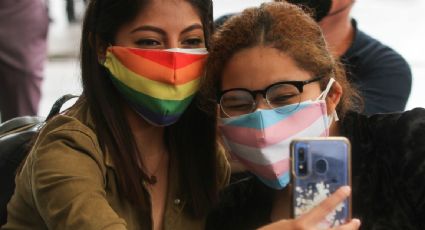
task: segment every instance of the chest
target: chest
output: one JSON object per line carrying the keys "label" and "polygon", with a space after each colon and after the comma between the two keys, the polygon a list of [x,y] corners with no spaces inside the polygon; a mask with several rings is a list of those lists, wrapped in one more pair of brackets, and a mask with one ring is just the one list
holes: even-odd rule
{"label": "chest", "polygon": [[[168,183],[152,190],[146,189],[145,193],[146,207],[138,207],[126,200],[120,198],[116,178],[113,169],[108,168],[107,173],[107,182],[105,190],[107,200],[118,216],[124,219],[127,224],[127,229],[144,230],[148,230],[155,229],[153,223],[153,219],[163,215],[162,219],[163,219],[161,229],[165,230],[194,229],[203,229],[205,220],[204,218],[193,218],[185,212],[185,201],[175,193],[172,183]],[[156,208],[152,208],[152,203],[155,203]]]}

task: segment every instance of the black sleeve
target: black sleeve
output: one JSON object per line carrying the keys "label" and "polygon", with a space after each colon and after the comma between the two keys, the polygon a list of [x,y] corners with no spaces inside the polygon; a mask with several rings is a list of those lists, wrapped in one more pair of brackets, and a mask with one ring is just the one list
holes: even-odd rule
{"label": "black sleeve", "polygon": [[399,215],[405,215],[407,220],[412,224],[413,229],[425,229],[425,144],[425,109],[419,108],[403,113],[403,114],[398,121],[394,130],[394,141],[399,140],[398,145],[394,145],[394,149],[400,154],[394,158],[392,166],[398,174],[394,177],[395,190],[395,194],[399,196],[398,198],[400,210],[404,212]]}
{"label": "black sleeve", "polygon": [[425,229],[425,109],[419,108],[404,113],[378,114],[368,118],[364,116],[351,116],[343,122],[343,132],[350,140],[352,144],[353,206],[353,216],[362,219],[362,229]]}

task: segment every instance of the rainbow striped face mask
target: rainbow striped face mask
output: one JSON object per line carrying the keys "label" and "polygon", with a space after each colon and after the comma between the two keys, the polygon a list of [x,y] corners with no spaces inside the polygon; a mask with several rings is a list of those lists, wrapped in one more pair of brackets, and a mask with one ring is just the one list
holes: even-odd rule
{"label": "rainbow striped face mask", "polygon": [[318,99],[305,101],[298,104],[288,105],[268,110],[258,110],[252,113],[230,118],[220,118],[219,127],[225,144],[234,158],[244,165],[250,171],[258,177],[263,183],[272,188],[277,189],[282,189],[286,187],[290,180],[290,173],[289,168],[290,164],[289,153],[291,140],[295,138],[310,137],[328,136],[328,129],[333,119],[338,119],[335,112],[329,118],[327,115],[327,108],[325,99],[330,88],[335,80],[332,77],[325,91],[320,95]]}
{"label": "rainbow striped face mask", "polygon": [[167,126],[177,122],[180,117],[191,102],[195,94],[199,88],[200,77],[204,74],[204,69],[205,63],[208,53],[206,49],[173,49],[165,50],[143,49],[114,46],[110,46],[107,50],[105,62],[102,64],[110,71],[110,76],[114,85],[127,101],[133,109],[147,121],[156,126]]}

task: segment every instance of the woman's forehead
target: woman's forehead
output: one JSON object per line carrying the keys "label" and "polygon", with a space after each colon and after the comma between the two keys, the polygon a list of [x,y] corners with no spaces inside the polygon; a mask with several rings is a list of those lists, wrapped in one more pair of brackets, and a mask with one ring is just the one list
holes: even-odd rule
{"label": "woman's forehead", "polygon": [[245,49],[238,52],[225,64],[222,77],[222,89],[242,87],[245,88],[251,88],[255,89],[262,88],[279,81],[306,80],[311,78],[310,74],[297,66],[294,60],[288,55],[274,48],[259,46],[256,47]]}
{"label": "woman's forehead", "polygon": [[201,23],[201,18],[199,14],[197,9],[188,1],[184,0],[152,0],[144,7],[141,10],[134,20],[132,20],[129,24],[130,27],[136,27],[142,25],[149,25],[162,28],[169,29],[177,29],[175,30],[183,29],[190,25],[197,23]]}

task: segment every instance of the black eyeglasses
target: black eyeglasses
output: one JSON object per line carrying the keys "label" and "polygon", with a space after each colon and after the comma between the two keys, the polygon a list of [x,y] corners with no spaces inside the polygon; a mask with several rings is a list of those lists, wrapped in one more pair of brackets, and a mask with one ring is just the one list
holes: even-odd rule
{"label": "black eyeglasses", "polygon": [[234,88],[222,91],[218,93],[218,101],[223,112],[226,116],[232,117],[247,114],[253,112],[257,106],[256,98],[257,94],[261,94],[271,108],[275,108],[287,105],[295,105],[292,110],[285,110],[288,112],[295,110],[300,103],[301,99],[300,95],[303,91],[303,86],[321,80],[323,76],[309,80],[301,81],[283,81],[272,84],[262,90],[258,90],[252,91],[245,88]]}

